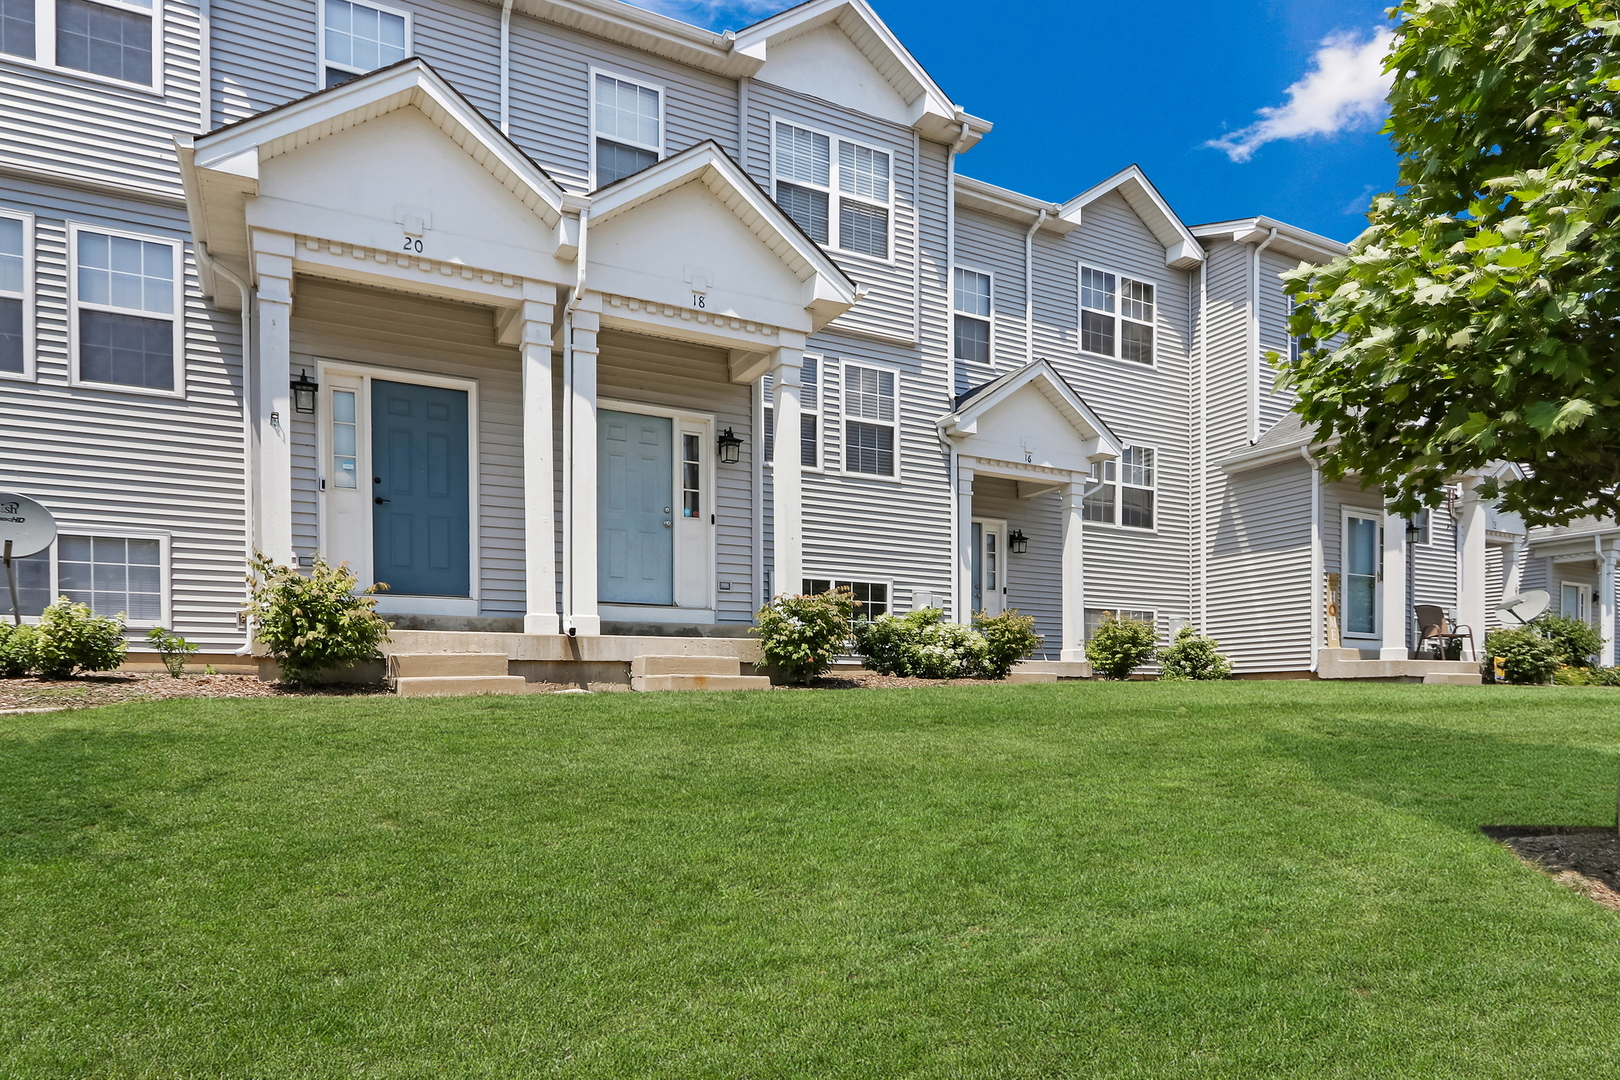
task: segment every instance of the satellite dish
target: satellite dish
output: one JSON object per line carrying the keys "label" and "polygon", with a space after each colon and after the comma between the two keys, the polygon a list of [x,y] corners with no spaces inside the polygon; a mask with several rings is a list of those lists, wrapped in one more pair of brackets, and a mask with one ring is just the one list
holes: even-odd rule
{"label": "satellite dish", "polygon": [[0,553],[9,558],[20,558],[35,554],[47,548],[56,536],[56,525],[50,512],[32,499],[9,493],[0,493]]}
{"label": "satellite dish", "polygon": [[1522,625],[1528,624],[1547,610],[1551,601],[1550,594],[1543,590],[1533,590],[1505,598],[1496,609],[1497,619],[1503,623],[1514,621]]}

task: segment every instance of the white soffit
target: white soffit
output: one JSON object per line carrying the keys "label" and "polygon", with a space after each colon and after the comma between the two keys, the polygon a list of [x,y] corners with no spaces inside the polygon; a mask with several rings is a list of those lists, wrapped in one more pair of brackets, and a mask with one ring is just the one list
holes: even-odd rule
{"label": "white soffit", "polygon": [[1138,165],[1133,164],[1063,204],[1063,217],[1080,220],[1084,207],[1109,193],[1118,192],[1154,235],[1166,252],[1166,264],[1178,269],[1190,269],[1204,259],[1203,248],[1194,234],[1175,214]]}

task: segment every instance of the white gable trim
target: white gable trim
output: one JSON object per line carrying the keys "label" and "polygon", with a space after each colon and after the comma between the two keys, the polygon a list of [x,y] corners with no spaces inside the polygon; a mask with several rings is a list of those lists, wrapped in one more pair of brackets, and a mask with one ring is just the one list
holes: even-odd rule
{"label": "white gable trim", "polygon": [[991,382],[938,422],[939,429],[948,439],[963,440],[976,434],[979,418],[1026,386],[1033,384],[1069,422],[1083,439],[1097,441],[1097,450],[1089,459],[1094,461],[1117,457],[1121,454],[1124,444],[1045,359],[1038,359]]}
{"label": "white gable trim", "polygon": [[1197,237],[1175,214],[1138,165],[1134,164],[1063,204],[1062,217],[1080,222],[1084,207],[1111,192],[1118,192],[1153,233],[1166,252],[1166,264],[1177,269],[1188,269],[1204,260],[1204,250]]}

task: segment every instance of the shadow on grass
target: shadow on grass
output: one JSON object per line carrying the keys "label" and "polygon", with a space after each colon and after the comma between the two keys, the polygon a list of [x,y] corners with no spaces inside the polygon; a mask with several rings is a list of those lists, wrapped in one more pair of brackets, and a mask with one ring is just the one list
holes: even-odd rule
{"label": "shadow on grass", "polygon": [[173,742],[171,738],[159,735],[67,729],[54,731],[37,738],[6,738],[0,758],[0,860],[30,862],[86,855],[110,830],[147,829],[151,823],[120,797],[138,782],[130,763],[148,759],[154,742]]}
{"label": "shadow on grass", "polygon": [[1603,824],[1614,820],[1616,801],[1616,764],[1614,755],[1585,747],[1521,741],[1490,734],[1415,724],[1345,720],[1317,723],[1311,731],[1277,731],[1268,736],[1273,746],[1308,767],[1319,781],[1354,797],[1416,814],[1455,829],[1473,831],[1484,825],[1517,821],[1565,822]]}

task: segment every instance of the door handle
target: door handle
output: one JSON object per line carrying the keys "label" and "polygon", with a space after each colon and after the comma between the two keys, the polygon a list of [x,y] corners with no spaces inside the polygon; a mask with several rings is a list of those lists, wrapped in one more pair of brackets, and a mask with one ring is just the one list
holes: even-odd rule
{"label": "door handle", "polygon": [[672,528],[672,522],[669,520],[665,520],[662,525],[666,528]]}
{"label": "door handle", "polygon": [[379,505],[390,502],[392,501],[389,499],[385,498],[378,496],[380,497],[374,497],[375,504]]}

